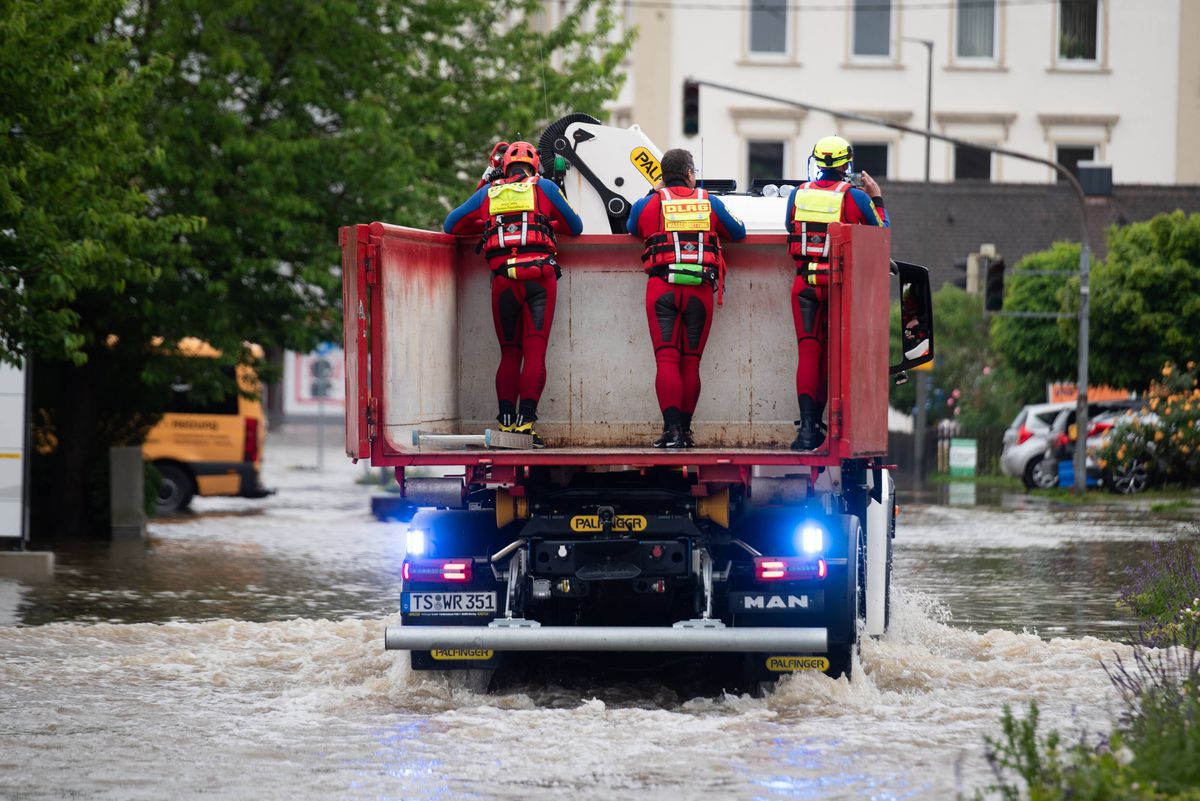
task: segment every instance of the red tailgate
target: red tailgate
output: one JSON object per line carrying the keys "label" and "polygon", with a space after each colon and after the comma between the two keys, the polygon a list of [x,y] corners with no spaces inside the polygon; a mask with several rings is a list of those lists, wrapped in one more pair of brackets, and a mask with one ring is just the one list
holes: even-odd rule
{"label": "red tailgate", "polygon": [[[886,454],[888,446],[887,414],[889,379],[888,373],[890,264],[890,233],[887,229],[854,225],[832,224],[830,230],[836,270],[840,251],[843,274],[831,291],[830,346],[831,394],[836,391],[841,397],[831,397],[831,434],[841,438],[844,458]],[[840,412],[841,426],[833,426],[833,415]]]}
{"label": "red tailgate", "polygon": [[345,372],[345,432],[346,453],[353,458],[366,458],[370,456],[370,442],[368,426],[369,387],[370,303],[367,286],[368,225],[356,225],[339,228],[339,237],[342,253]]}

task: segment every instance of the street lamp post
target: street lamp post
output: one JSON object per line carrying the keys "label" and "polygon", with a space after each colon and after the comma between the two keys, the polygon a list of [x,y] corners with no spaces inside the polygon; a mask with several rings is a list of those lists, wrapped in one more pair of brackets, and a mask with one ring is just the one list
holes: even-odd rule
{"label": "street lamp post", "polygon": [[[927,408],[931,377],[927,371],[923,370],[916,373],[916,404],[914,424],[914,474],[918,482],[923,481],[925,469],[925,443],[927,431]],[[933,40],[902,36],[903,40],[923,44],[927,51],[925,138],[924,180],[927,185],[931,180],[931,139],[928,133],[931,129],[932,67]]]}
{"label": "street lamp post", "polygon": [[1080,283],[1078,320],[1079,330],[1078,398],[1077,403],[1077,433],[1074,458],[1076,479],[1074,485],[1076,494],[1086,494],[1086,433],[1088,429],[1088,351],[1090,288],[1090,235],[1086,194],[1076,176],[1063,164],[1030,154],[987,144],[972,143],[932,131],[928,128],[924,131],[869,115],[836,110],[826,107],[705,80],[698,80],[688,77],[688,81],[715,89],[754,98],[763,99],[832,116],[887,128],[905,133],[920,134],[959,147],[974,147],[993,153],[1043,165],[1055,170],[1074,191],[1079,203],[1081,228]]}
{"label": "street lamp post", "polygon": [[927,185],[931,179],[930,175],[931,161],[931,139],[928,133],[931,129],[932,68],[932,59],[934,42],[931,40],[912,37],[902,37],[903,40],[924,45],[927,51],[926,102],[925,128],[926,130],[925,145],[924,180]]}

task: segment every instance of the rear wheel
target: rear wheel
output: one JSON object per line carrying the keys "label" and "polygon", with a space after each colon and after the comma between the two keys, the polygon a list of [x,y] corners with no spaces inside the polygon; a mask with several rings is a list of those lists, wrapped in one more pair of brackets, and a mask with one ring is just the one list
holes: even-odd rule
{"label": "rear wheel", "polygon": [[1029,460],[1023,472],[1023,482],[1028,489],[1050,489],[1058,486],[1059,480],[1056,465],[1052,460],[1046,459],[1042,454]]}
{"label": "rear wheel", "polygon": [[1103,475],[1105,486],[1113,493],[1124,495],[1136,494],[1146,490],[1151,480],[1151,471],[1147,462],[1143,459],[1136,459],[1132,462],[1105,469]]}
{"label": "rear wheel", "polygon": [[177,465],[169,463],[156,463],[156,467],[161,477],[159,488],[156,500],[156,507],[158,514],[170,514],[186,508],[195,494],[195,487],[192,477],[188,471]]}

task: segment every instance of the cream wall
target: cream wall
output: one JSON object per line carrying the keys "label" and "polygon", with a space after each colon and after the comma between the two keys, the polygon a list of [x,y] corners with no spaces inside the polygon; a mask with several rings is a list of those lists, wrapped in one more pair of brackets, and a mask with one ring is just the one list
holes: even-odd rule
{"label": "cream wall", "polygon": [[[726,9],[677,0],[674,8],[630,7],[641,33],[630,63],[631,80],[621,104],[661,148],[689,147],[700,161],[701,137],[683,137],[681,124],[682,82],[690,76],[848,111],[878,115],[919,129],[925,124],[926,48],[901,36],[933,40],[933,130],[944,134],[994,144],[1052,159],[1056,144],[1097,146],[1099,160],[1111,162],[1116,183],[1200,182],[1200,55],[1200,2],[1186,0],[1102,0],[1099,62],[1084,67],[1056,61],[1058,3],[998,4],[997,59],[992,63],[969,63],[953,58],[954,12],[949,7],[893,10],[891,58],[865,60],[851,56],[851,5],[791,3],[786,26],[791,52],[780,58],[748,53],[748,2],[729,2]],[[921,180],[924,174],[924,138],[801,111],[704,87],[700,99],[705,173],[709,178],[736,178],[745,185],[747,141],[756,138],[785,141],[785,178],[801,175],[813,141],[835,131],[854,139],[890,143],[888,179]],[[1050,168],[1006,157],[993,164],[993,181],[1030,182],[1054,180]],[[932,180],[949,180],[954,166],[951,148],[934,141],[931,156]]]}

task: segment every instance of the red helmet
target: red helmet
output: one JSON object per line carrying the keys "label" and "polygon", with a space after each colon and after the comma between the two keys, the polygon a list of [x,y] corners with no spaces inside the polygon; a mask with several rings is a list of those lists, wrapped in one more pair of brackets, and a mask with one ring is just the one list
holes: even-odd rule
{"label": "red helmet", "polygon": [[522,141],[516,141],[509,145],[503,161],[503,169],[506,175],[511,164],[518,163],[525,163],[531,165],[535,174],[540,172],[540,160],[537,150],[532,144]]}

